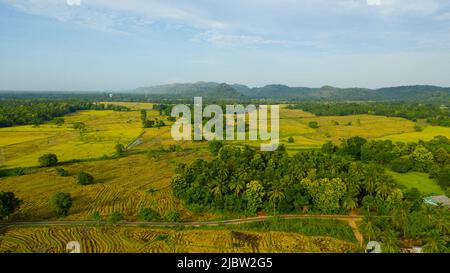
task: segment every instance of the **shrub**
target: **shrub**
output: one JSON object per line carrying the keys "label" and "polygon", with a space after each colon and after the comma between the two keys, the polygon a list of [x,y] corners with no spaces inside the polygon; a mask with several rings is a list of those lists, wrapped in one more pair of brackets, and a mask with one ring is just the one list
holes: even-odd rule
{"label": "shrub", "polygon": [[47,154],[45,154],[40,157],[39,157],[38,161],[40,166],[43,167],[47,167],[54,166],[58,163],[58,159],[56,155],[51,153]]}
{"label": "shrub", "polygon": [[115,148],[117,156],[118,155],[122,155],[126,150],[125,146],[124,145],[119,143],[120,144],[116,144]]}
{"label": "shrub", "polygon": [[120,212],[116,211],[115,211],[109,216],[108,220],[109,222],[114,224],[118,222],[123,220],[123,216]]}
{"label": "shrub", "polygon": [[94,182],[94,178],[91,174],[84,172],[80,172],[78,175],[78,183],[81,185],[88,185],[93,183]]}
{"label": "shrub", "polygon": [[288,138],[288,143],[294,143],[295,141],[293,137],[292,136]]}
{"label": "shrub", "polygon": [[102,218],[99,212],[98,211],[94,211],[90,216],[89,218],[94,221],[101,221],[102,219]]}
{"label": "shrub", "polygon": [[408,158],[398,158],[391,161],[390,166],[393,171],[400,173],[405,173],[411,170],[413,166],[413,165],[410,159]]}
{"label": "shrub", "polygon": [[178,211],[172,210],[170,211],[168,211],[165,215],[165,219],[169,222],[176,222],[180,219],[181,215]]}
{"label": "shrub", "polygon": [[160,217],[159,213],[154,210],[150,208],[144,208],[142,209],[141,209],[138,215],[139,219],[143,221],[155,221],[160,220]]}
{"label": "shrub", "polygon": [[314,121],[310,121],[308,125],[309,125],[310,128],[319,128],[319,126],[318,122]]}
{"label": "shrub", "polygon": [[70,175],[69,174],[68,171],[61,167],[58,167],[55,169],[57,174],[58,175],[62,177],[66,177]]}

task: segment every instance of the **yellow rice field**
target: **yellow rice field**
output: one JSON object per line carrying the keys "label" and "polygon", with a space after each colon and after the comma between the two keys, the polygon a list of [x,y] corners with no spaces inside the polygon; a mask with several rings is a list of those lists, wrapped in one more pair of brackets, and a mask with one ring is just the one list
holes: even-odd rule
{"label": "yellow rice field", "polygon": [[39,252],[62,253],[67,252],[66,248],[67,242],[76,241],[80,243],[82,253],[206,253],[233,253],[278,252],[282,253],[325,252],[339,253],[357,251],[355,244],[328,237],[305,236],[296,233],[278,232],[241,232],[237,233],[229,230],[187,230],[183,231],[132,227],[110,227],[38,227],[16,228],[7,229],[0,237],[0,252]]}

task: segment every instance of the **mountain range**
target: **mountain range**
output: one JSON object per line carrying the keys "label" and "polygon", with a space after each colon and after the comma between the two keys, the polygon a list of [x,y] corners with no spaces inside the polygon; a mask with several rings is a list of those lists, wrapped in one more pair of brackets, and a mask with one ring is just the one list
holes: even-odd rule
{"label": "mountain range", "polygon": [[338,88],[330,86],[324,86],[319,88],[299,87],[291,87],[284,85],[267,85],[263,87],[257,87],[251,88],[245,85],[239,84],[231,84],[211,82],[198,82],[194,83],[180,83],[138,88],[132,92],[149,96],[162,96],[182,98],[191,98],[195,96],[200,96],[211,99],[263,99],[283,101],[317,100],[320,101],[397,101],[420,102],[433,102],[446,103],[450,102],[450,88],[427,85],[403,86],[382,88],[378,89],[358,88]]}

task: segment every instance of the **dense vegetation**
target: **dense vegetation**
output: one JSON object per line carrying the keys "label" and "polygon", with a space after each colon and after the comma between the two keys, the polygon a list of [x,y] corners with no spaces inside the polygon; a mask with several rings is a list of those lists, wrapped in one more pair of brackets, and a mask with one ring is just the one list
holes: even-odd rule
{"label": "dense vegetation", "polygon": [[412,171],[424,172],[429,173],[431,178],[435,179],[444,190],[450,187],[450,140],[443,136],[438,136],[429,141],[420,141],[417,143],[404,143],[400,142],[394,143],[389,140],[374,140],[368,141],[364,138],[354,137],[343,141],[339,147],[330,142],[323,145],[322,151],[329,154],[336,154],[350,157],[355,160],[360,160],[365,163],[376,163],[390,167],[394,171],[401,173]]}
{"label": "dense vegetation", "polygon": [[311,211],[323,213],[342,213],[362,205],[367,196],[372,196],[382,203],[385,211],[389,211],[391,207],[402,199],[402,194],[390,177],[384,173],[382,168],[374,164],[368,165],[352,161],[340,156],[330,155],[319,152],[311,152],[299,153],[290,158],[282,146],[277,152],[262,153],[247,146],[242,149],[236,146],[224,146],[219,152],[217,157],[210,161],[199,159],[189,165],[180,165],[178,169],[178,175],[173,179],[172,184],[174,194],[185,201],[192,210],[221,210],[233,212],[239,212],[246,211],[250,216],[261,210],[269,211],[274,210],[284,213],[298,211]]}
{"label": "dense vegetation", "polygon": [[301,109],[319,116],[334,116],[332,115],[342,116],[360,114],[368,114],[384,116],[400,117],[415,121],[419,119],[426,119],[430,124],[450,127],[450,111],[448,108],[437,105],[429,104],[394,103],[343,103],[306,103],[292,104],[287,107],[290,109]]}
{"label": "dense vegetation", "polygon": [[[82,100],[69,100],[65,101],[61,100],[49,100],[45,99],[41,100],[21,99],[15,99],[11,100],[0,100],[0,127],[4,127],[30,124],[37,125],[61,116],[81,110],[106,110],[104,109],[122,111],[129,110],[123,106],[114,105],[98,104]],[[54,123],[61,123],[61,119],[57,119]]]}

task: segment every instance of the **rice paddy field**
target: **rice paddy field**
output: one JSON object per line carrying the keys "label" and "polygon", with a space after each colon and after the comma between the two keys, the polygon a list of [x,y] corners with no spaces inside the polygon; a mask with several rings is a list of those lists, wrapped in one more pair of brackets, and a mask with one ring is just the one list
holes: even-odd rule
{"label": "rice paddy field", "polygon": [[[113,155],[115,151],[115,145],[119,143],[126,145],[132,142],[142,131],[139,113],[135,112],[95,111],[83,111],[63,117],[65,121],[64,125],[58,126],[50,123],[36,127],[32,125],[0,128],[0,166],[4,168],[19,167],[28,167],[37,165],[39,156],[46,153],[55,153],[58,157],[59,161],[65,161],[94,158]],[[86,130],[82,132],[73,128],[73,124],[77,122],[81,122],[85,124]]]}
{"label": "rice paddy field", "polygon": [[[151,109],[152,104],[128,103],[116,103],[133,109],[129,112],[101,111],[81,111],[64,117],[65,123],[60,126],[50,123],[38,126],[23,126],[0,128],[0,170],[21,167],[33,167],[23,176],[0,177],[0,191],[11,191],[24,201],[19,211],[12,216],[14,220],[40,221],[56,219],[48,204],[51,195],[61,191],[70,193],[73,199],[73,205],[65,221],[86,220],[95,212],[99,212],[104,220],[114,211],[122,213],[127,221],[135,221],[140,209],[146,207],[154,209],[162,215],[169,210],[180,211],[182,221],[205,220],[216,219],[222,216],[206,214],[195,214],[187,210],[171,193],[170,182],[178,162],[187,163],[199,158],[209,159],[208,142],[175,142],[171,136],[171,127],[142,129],[139,109]],[[65,252],[65,245],[70,239],[82,242],[82,252],[284,252],[341,252],[354,251],[355,243],[321,236],[310,236],[284,231],[244,231],[252,238],[258,238],[258,248],[251,244],[234,244],[232,231],[223,229],[175,231],[132,227],[31,227],[0,230],[0,251],[25,252]],[[366,115],[317,117],[307,112],[282,108],[280,114],[280,142],[286,145],[288,152],[293,153],[305,149],[317,149],[327,141],[339,142],[343,138],[361,136],[370,139],[389,139],[406,142],[432,138],[437,135],[450,136],[450,128],[424,125],[422,133],[414,130],[415,123],[405,119]],[[392,173],[398,183],[408,188],[416,187],[424,193],[441,193],[440,188],[424,174],[416,173],[400,174]],[[63,168],[70,172],[68,177],[58,176],[54,168],[36,168],[38,157],[46,153],[56,153]],[[94,175],[95,183],[87,186],[77,185],[76,176],[81,170]],[[179,144],[182,150],[175,152],[166,152],[156,157],[148,157],[149,151],[165,148],[172,144]],[[129,148],[124,156],[114,157],[116,143],[123,144]],[[86,124],[86,130],[81,132],[72,127],[77,121]],[[148,110],[148,118],[162,118],[157,111]],[[308,126],[309,121],[316,121],[320,127],[312,129]],[[258,146],[260,142],[237,142]],[[294,139],[293,143],[288,142],[289,137]]]}
{"label": "rice paddy field", "polygon": [[123,227],[101,226],[96,227],[82,226],[75,226],[71,227],[36,227],[16,228],[3,230],[0,236],[0,252],[36,253],[65,253],[67,242],[76,241],[80,243],[82,253],[200,253],[204,252],[223,253],[233,253],[278,252],[282,253],[323,252],[341,253],[357,251],[357,244],[324,236],[305,236],[297,233],[289,232],[270,231],[266,232],[219,230],[204,230],[200,229],[192,230],[155,229],[135,227]]}

